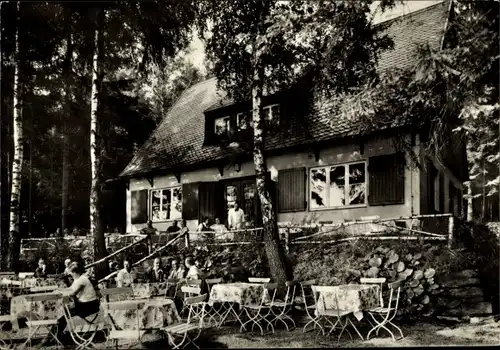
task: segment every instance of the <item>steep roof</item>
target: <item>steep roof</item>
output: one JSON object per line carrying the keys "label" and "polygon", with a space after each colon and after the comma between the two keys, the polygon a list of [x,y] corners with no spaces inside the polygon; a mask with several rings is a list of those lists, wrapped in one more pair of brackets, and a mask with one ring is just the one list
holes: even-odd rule
{"label": "steep roof", "polygon": [[[215,78],[210,78],[191,87],[184,92],[149,138],[120,175],[126,177],[143,175],[155,171],[164,171],[216,160],[230,156],[233,151],[216,146],[203,146],[205,129],[205,120],[204,111],[230,103],[223,92],[217,90],[217,82]],[[448,1],[440,3],[382,23],[383,29],[394,41],[394,49],[382,52],[378,65],[378,70],[385,70],[389,68],[409,68],[416,63],[415,50],[418,45],[427,43],[436,50],[440,48],[448,15]],[[330,117],[333,104],[327,101],[316,106],[308,117],[308,132],[291,136],[289,132],[276,132],[265,139],[265,150],[278,149],[320,141],[358,135],[361,130],[360,125],[354,121],[340,118],[333,121]]]}

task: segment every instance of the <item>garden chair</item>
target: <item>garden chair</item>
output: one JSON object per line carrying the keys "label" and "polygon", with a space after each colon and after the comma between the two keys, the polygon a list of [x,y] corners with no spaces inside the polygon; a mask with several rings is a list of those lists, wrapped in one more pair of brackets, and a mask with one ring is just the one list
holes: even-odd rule
{"label": "garden chair", "polygon": [[[182,292],[184,297],[183,306],[180,313],[181,317],[185,314],[186,311],[189,311],[189,308],[185,301],[189,298],[201,295],[201,288],[198,287],[182,286],[181,289]],[[197,310],[195,306],[194,308],[196,312],[191,316],[194,317],[199,317],[201,314],[201,310]]]}
{"label": "garden chair", "polygon": [[[47,319],[29,320],[25,322],[29,330],[29,333],[27,339],[21,347],[25,347],[27,343],[31,349],[32,345],[32,339],[38,332],[41,328],[45,328],[50,336],[56,341],[58,345],[63,345],[60,341],[57,336],[57,331],[52,333],[52,327],[57,326],[58,322],[57,318],[53,319]],[[35,310],[35,302],[44,302],[52,301],[57,303],[62,301],[62,294],[58,293],[51,293],[49,294],[40,294],[26,295],[25,297],[27,301],[31,303],[31,310]],[[33,319],[33,316],[29,317]]]}
{"label": "garden chair", "polygon": [[[175,299],[175,298],[177,294],[177,286],[179,282],[179,280],[177,279],[166,279],[166,285],[165,298],[170,298]],[[171,287],[174,287],[174,294],[173,296],[169,296],[169,291]]]}
{"label": "garden chair", "polygon": [[[212,322],[217,325],[220,322],[216,319],[222,320],[222,316],[227,310],[227,306],[223,303],[218,303],[211,306],[207,304],[207,311],[209,320],[208,323],[211,324]],[[208,292],[209,297],[212,289],[212,286],[218,284],[222,283],[222,278],[215,278],[213,279],[206,279],[205,281],[207,286]]]}
{"label": "garden chair", "polygon": [[[129,301],[134,299],[133,289],[130,287],[119,287],[115,288],[111,288],[101,289],[100,291],[101,297],[101,299],[106,302],[115,301],[125,301],[129,300]],[[110,296],[114,296],[111,299]]]}
{"label": "garden chair", "polygon": [[4,315],[0,315],[0,349],[2,350],[6,349],[10,349],[12,342],[10,334],[10,332],[4,331],[3,328],[7,323],[11,322],[12,317],[8,314]]}
{"label": "garden chair", "polygon": [[[312,290],[312,286],[316,284],[316,280],[309,280],[300,283],[302,294],[303,301],[305,310],[309,320],[303,328],[303,332],[305,333],[308,325],[312,323],[314,324],[313,329],[316,329],[317,325],[324,336],[324,330],[322,326],[319,321],[320,321],[321,317],[315,313],[317,306],[316,293]],[[309,304],[310,300],[313,303]]]}
{"label": "garden chair", "polygon": [[[335,302],[335,308],[327,308],[324,298],[323,298],[316,294],[316,300],[318,300],[318,305],[322,303],[322,317],[329,318],[334,318],[335,322],[333,323],[328,320],[332,326],[330,330],[327,335],[330,335],[337,327],[337,325],[340,325],[341,331],[338,337],[337,343],[339,343],[342,335],[345,330],[353,340],[352,335],[348,329],[346,328],[349,323],[355,330],[362,340],[364,340],[362,336],[350,319],[350,315],[352,314],[352,311],[346,310],[341,310],[339,306],[338,297],[336,292],[334,296]],[[312,286],[314,293],[331,292],[330,287],[318,286]]]}
{"label": "garden chair", "polygon": [[[245,325],[249,323],[253,323],[251,329],[253,331],[254,326],[259,326],[262,336],[264,334],[263,329],[260,323],[263,321],[267,323],[266,330],[270,327],[274,335],[274,328],[271,322],[266,319],[271,313],[271,306],[274,301],[276,294],[277,284],[275,283],[271,284],[269,283],[264,285],[264,288],[262,294],[261,299],[259,304],[246,304],[242,305],[242,307],[249,319],[241,325],[240,332],[246,328]],[[269,304],[265,303],[268,296],[270,296]]]}
{"label": "garden chair", "polygon": [[266,283],[270,283],[271,279],[272,278],[267,278],[253,277],[249,277],[248,279],[249,283],[260,283],[264,284]]}
{"label": "garden chair", "polygon": [[396,339],[393,333],[386,325],[390,325],[398,330],[400,334],[400,338],[398,340],[403,338],[404,336],[401,329],[392,322],[396,315],[398,310],[401,286],[404,280],[400,280],[388,284],[389,292],[389,298],[388,302],[385,306],[381,306],[367,311],[368,313],[376,324],[369,332],[366,339],[369,339],[372,332],[375,331],[377,336],[381,328],[382,329],[385,329],[391,336],[394,342]]}
{"label": "garden chair", "polygon": [[374,284],[379,285],[379,290],[380,306],[383,307],[384,305],[383,296],[382,292],[384,283],[386,283],[386,278],[362,278],[364,277],[360,278],[360,283],[363,284]]}
{"label": "garden chair", "polygon": [[[132,342],[129,347],[137,345],[137,343],[141,343],[141,339],[145,332],[143,329],[142,331],[140,326],[139,311],[139,307],[140,303],[136,301],[123,301],[119,302],[113,302],[108,304],[104,304],[105,311],[111,328],[106,340],[106,346],[109,340],[114,341],[116,349],[118,349],[118,340],[128,340]],[[137,330],[125,330],[117,329],[112,317],[110,313],[113,311],[126,311],[124,312],[135,314],[135,318],[137,322]]]}
{"label": "garden chair", "polygon": [[[185,304],[189,311],[186,323],[181,323],[168,326],[161,329],[166,333],[169,342],[173,349],[177,349],[188,344],[192,344],[199,349],[199,346],[194,343],[194,342],[200,335],[203,328],[204,316],[204,312],[206,304],[207,294],[186,298]],[[188,334],[196,330],[196,335],[192,337]],[[201,315],[198,314],[198,310],[201,310]]]}
{"label": "garden chair", "polygon": [[77,346],[77,349],[83,349],[95,346],[93,342],[95,335],[100,331],[105,331],[109,328],[109,324],[104,319],[103,315],[104,313],[102,307],[98,313],[84,318],[79,317],[82,321],[78,322],[71,314],[70,309],[71,301],[71,297],[67,296],[63,296],[63,310],[67,325],[68,330],[72,339]]}
{"label": "garden chair", "polygon": [[[286,284],[287,290],[284,301],[275,300],[269,305],[271,306],[270,310],[272,317],[271,324],[276,324],[279,320],[283,323],[288,331],[296,327],[294,320],[289,315],[293,310],[294,301],[296,289],[296,285],[294,281],[287,281]],[[290,321],[294,326],[290,329],[286,321]]]}

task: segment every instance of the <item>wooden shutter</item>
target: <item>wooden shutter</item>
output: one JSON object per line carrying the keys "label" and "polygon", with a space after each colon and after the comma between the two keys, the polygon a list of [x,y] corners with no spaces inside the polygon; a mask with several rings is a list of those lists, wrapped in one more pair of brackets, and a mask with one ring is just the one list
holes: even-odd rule
{"label": "wooden shutter", "polygon": [[369,181],[368,192],[369,190],[368,201],[371,206],[383,205],[404,204],[404,189],[405,185],[404,178],[404,171],[405,159],[403,153],[395,153],[395,154],[371,157],[369,158],[368,175]]}
{"label": "wooden shutter", "polygon": [[445,211],[444,202],[445,204],[445,199],[444,180],[444,175],[441,171],[439,174],[439,211],[442,213],[446,212]]}
{"label": "wooden shutter", "polygon": [[183,197],[182,210],[182,215],[183,219],[188,220],[198,219],[199,211],[199,203],[198,199],[199,191],[199,183],[187,183],[182,185],[182,193]]}
{"label": "wooden shutter", "polygon": [[[199,197],[199,218],[200,222],[207,217],[211,219],[212,223],[217,215],[217,182],[200,182]],[[224,218],[219,218],[222,223]]]}
{"label": "wooden shutter", "polygon": [[427,196],[428,204],[428,213],[432,214],[436,212],[435,203],[435,187],[434,178],[437,170],[435,168],[432,162],[428,160],[427,164],[427,168],[428,190]]}
{"label": "wooden shutter", "polygon": [[131,191],[131,224],[142,224],[147,222],[148,218],[148,190],[142,190],[138,191]]}
{"label": "wooden shutter", "polygon": [[301,168],[285,169],[279,170],[278,175],[277,193],[278,201],[278,212],[283,213],[285,212],[306,211],[306,169],[302,166]]}

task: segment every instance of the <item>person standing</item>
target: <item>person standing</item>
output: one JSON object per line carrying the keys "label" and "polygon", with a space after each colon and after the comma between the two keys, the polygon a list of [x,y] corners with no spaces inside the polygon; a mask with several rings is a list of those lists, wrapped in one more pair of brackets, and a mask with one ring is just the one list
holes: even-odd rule
{"label": "person standing", "polygon": [[243,210],[239,207],[239,203],[235,202],[233,208],[229,209],[228,214],[228,225],[230,230],[239,230],[243,228],[244,221],[244,214]]}

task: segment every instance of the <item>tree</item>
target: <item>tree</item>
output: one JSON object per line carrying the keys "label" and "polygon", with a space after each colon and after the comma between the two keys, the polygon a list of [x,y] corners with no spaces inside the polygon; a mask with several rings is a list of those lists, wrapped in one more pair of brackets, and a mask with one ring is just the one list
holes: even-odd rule
{"label": "tree", "polygon": [[[202,20],[210,20],[210,36],[206,41],[207,56],[214,66],[213,70],[218,79],[220,87],[236,100],[252,102],[253,138],[253,159],[255,168],[257,191],[261,206],[266,250],[272,277],[283,288],[286,280],[291,280],[293,275],[279,240],[275,210],[270,194],[264,148],[266,129],[262,116],[262,98],[266,90],[268,94],[276,91],[289,89],[299,84],[305,89],[304,94],[313,89],[320,95],[342,91],[351,86],[359,85],[374,75],[376,61],[379,51],[390,44],[386,37],[378,37],[369,20],[371,1],[353,1],[339,2],[325,1],[315,2],[299,1],[279,2],[255,0],[242,2],[226,1],[205,1],[201,3]],[[383,6],[391,5],[393,1],[383,1]],[[199,26],[204,30],[206,21]]]}
{"label": "tree", "polygon": [[18,258],[18,249],[20,240],[19,235],[20,196],[21,190],[21,182],[24,146],[22,113],[23,111],[23,83],[19,76],[23,74],[20,70],[23,63],[19,42],[20,14],[21,14],[19,1],[17,4],[17,15],[15,41],[15,54],[13,108],[14,106],[13,117],[13,135],[14,149],[11,188],[10,215],[9,240],[9,247],[8,252],[7,267],[10,271],[14,271]]}
{"label": "tree", "polygon": [[[499,2],[476,2],[454,1],[444,42],[445,46],[438,50],[425,46],[420,47],[417,53],[418,63],[413,69],[387,71],[378,79],[336,97],[337,115],[341,114],[356,119],[360,119],[368,132],[381,127],[406,124],[411,125],[412,129],[423,131],[427,134],[426,141],[421,144],[422,152],[442,162],[446,149],[455,147],[454,140],[466,139],[469,165],[469,177],[473,182],[480,181],[484,190],[475,196],[492,196],[499,195],[500,176],[498,170],[500,166],[499,119],[498,87],[499,71]],[[401,142],[397,144],[399,149],[410,153],[414,150],[409,143]],[[497,169],[488,180],[485,175],[488,170]],[[475,197],[471,192],[468,197]]]}

